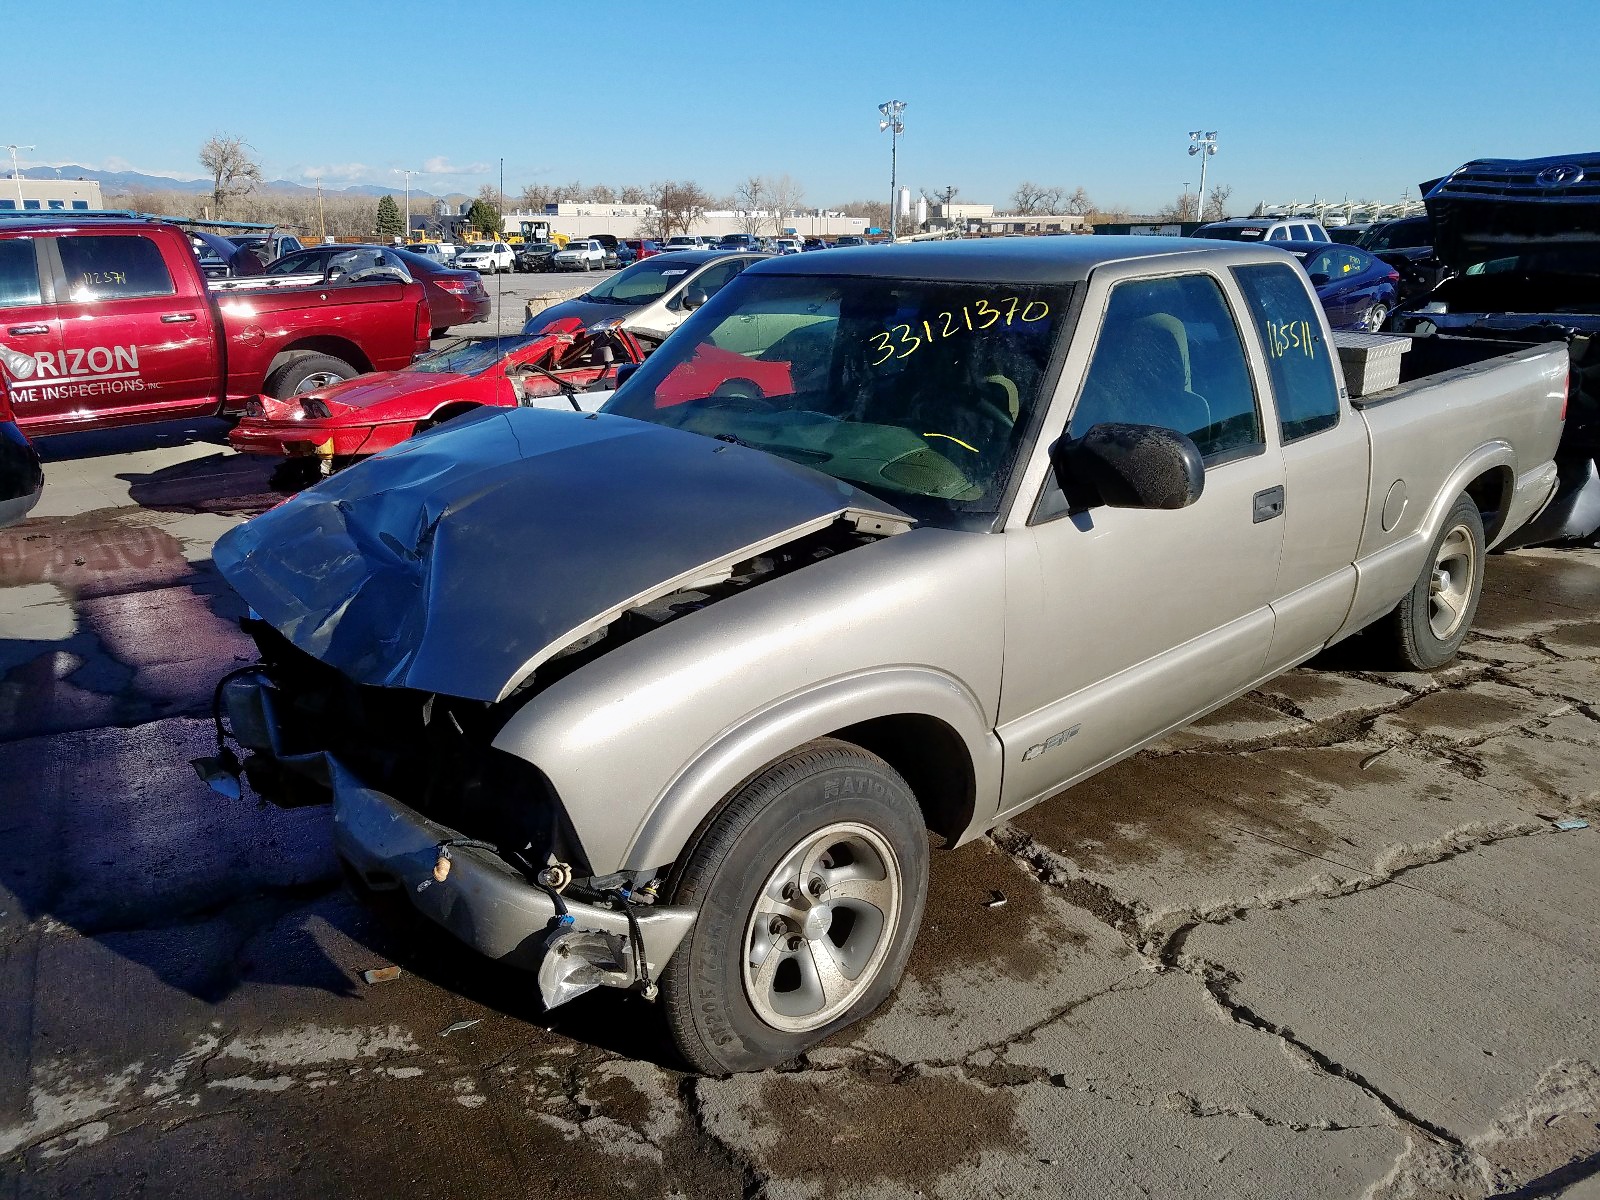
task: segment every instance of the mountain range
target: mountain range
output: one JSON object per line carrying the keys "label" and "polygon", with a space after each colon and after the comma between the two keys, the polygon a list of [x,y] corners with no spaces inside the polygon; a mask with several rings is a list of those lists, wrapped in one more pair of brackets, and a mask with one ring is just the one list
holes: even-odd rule
{"label": "mountain range", "polygon": [[[194,179],[184,180],[129,171],[107,171],[91,169],[78,165],[64,165],[60,167],[25,167],[19,172],[24,178],[37,179],[53,178],[95,180],[100,182],[104,192],[119,193],[143,191],[170,191],[199,194],[210,192],[213,184],[209,179]],[[358,184],[341,188],[323,187],[324,195],[344,194],[370,196],[400,195],[403,189],[367,184]],[[315,195],[316,187],[284,179],[263,182],[260,190],[295,195]],[[413,187],[410,194],[414,198],[433,199],[450,198],[461,194],[452,193],[444,197]]]}

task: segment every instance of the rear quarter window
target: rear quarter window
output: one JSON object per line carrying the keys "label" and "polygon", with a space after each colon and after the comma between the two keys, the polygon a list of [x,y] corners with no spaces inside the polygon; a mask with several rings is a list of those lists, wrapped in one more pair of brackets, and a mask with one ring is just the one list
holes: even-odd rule
{"label": "rear quarter window", "polygon": [[162,296],[175,294],[175,286],[158,247],[152,239],[137,235],[66,235],[56,239],[66,278],[70,301],[77,302]]}
{"label": "rear quarter window", "polygon": [[1282,441],[1286,444],[1334,427],[1339,421],[1339,401],[1328,344],[1324,341],[1318,311],[1295,268],[1279,264],[1256,264],[1233,269],[1262,342],[1277,408]]}

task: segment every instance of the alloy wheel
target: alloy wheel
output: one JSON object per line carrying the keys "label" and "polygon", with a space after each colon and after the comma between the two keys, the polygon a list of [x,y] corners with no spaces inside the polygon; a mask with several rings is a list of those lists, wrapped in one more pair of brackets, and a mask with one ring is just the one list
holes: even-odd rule
{"label": "alloy wheel", "polygon": [[787,1032],[804,1032],[821,1027],[844,1013],[872,985],[888,953],[901,909],[904,887],[900,865],[889,842],[871,826],[841,821],[810,834],[785,855],[760,890],[748,922],[744,942],[743,981],[752,1009],[765,1024]]}
{"label": "alloy wheel", "polygon": [[1429,623],[1434,636],[1443,642],[1452,637],[1463,620],[1477,566],[1477,552],[1471,534],[1464,525],[1452,528],[1440,545],[1430,582]]}

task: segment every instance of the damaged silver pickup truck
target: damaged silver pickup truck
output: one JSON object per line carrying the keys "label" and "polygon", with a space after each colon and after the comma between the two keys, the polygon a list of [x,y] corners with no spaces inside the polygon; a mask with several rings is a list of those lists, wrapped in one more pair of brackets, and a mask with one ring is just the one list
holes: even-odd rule
{"label": "damaged silver pickup truck", "polygon": [[[753,266],[693,315],[595,414],[487,409],[431,431],[317,486],[220,539],[215,561],[249,606],[263,661],[223,681],[219,724],[245,749],[250,783],[280,803],[332,802],[337,850],[365,886],[391,889],[481,953],[532,970],[549,1005],[601,984],[660,994],[675,1043],[694,1068],[716,1074],[777,1064],[876,1008],[896,986],[924,910],[931,833],[956,846],[1366,626],[1377,624],[1395,662],[1428,669],[1451,658],[1473,620],[1487,553],[1551,496],[1567,375],[1565,349],[1434,338],[1429,374],[1351,402],[1310,282],[1289,256],[1268,247],[1100,237],[931,244],[784,257]],[[230,747],[207,772],[237,763]]]}

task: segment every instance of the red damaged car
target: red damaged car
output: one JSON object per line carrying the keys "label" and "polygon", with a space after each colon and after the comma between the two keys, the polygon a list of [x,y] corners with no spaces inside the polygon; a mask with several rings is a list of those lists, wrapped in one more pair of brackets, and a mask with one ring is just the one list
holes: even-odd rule
{"label": "red damaged car", "polygon": [[235,449],[247,453],[334,461],[375,454],[420,431],[481,406],[597,408],[611,392],[620,366],[643,361],[644,354],[635,337],[623,330],[586,331],[574,320],[537,333],[463,340],[396,371],[379,373],[283,399],[261,396],[247,402],[245,414],[228,438]]}

